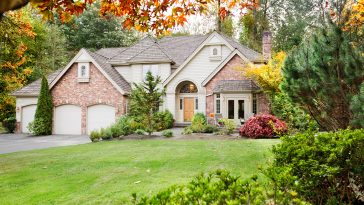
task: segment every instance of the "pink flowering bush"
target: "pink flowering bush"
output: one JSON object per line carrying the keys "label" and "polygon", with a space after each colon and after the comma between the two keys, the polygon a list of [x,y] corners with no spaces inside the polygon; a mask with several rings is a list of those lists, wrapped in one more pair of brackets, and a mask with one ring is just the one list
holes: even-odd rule
{"label": "pink flowering bush", "polygon": [[287,127],[284,121],[279,120],[278,118],[272,115],[266,114],[261,114],[263,115],[259,115],[249,118],[247,121],[240,129],[240,135],[243,136],[250,138],[270,138],[287,133]]}

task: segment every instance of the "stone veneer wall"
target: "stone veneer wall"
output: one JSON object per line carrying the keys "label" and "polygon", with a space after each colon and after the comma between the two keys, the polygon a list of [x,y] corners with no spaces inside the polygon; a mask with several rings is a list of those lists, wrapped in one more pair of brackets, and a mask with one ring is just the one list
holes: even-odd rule
{"label": "stone veneer wall", "polygon": [[86,119],[87,107],[98,104],[104,104],[113,106],[116,110],[116,117],[120,116],[126,113],[125,111],[126,105],[126,97],[121,94],[101,72],[90,62],[90,79],[88,83],[79,83],[77,80],[77,75],[78,67],[76,62],[64,75],[51,90],[54,106],[56,107],[61,105],[70,104],[76,105],[81,107],[82,115],[82,123],[81,121],[82,129],[82,134],[86,134]]}
{"label": "stone veneer wall", "polygon": [[[214,112],[214,100],[213,91],[214,87],[218,84],[219,81],[224,80],[247,80],[247,78],[246,77],[242,75],[241,71],[238,70],[247,63],[237,55],[235,55],[206,85],[206,115],[210,115],[209,114]],[[270,112],[269,107],[269,102],[265,94],[261,93],[257,95],[258,105],[258,113],[268,113]]]}

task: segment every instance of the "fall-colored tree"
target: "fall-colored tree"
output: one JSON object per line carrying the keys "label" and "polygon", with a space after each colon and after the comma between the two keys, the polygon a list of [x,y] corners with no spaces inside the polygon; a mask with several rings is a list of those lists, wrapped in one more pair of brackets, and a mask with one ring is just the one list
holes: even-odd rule
{"label": "fall-colored tree", "polygon": [[355,3],[350,5],[350,9],[349,7],[350,13],[349,18],[347,22],[346,21],[345,29],[349,29],[355,27],[362,27],[364,24],[364,0],[359,0]]}
{"label": "fall-colored tree", "polygon": [[[205,13],[207,10],[209,5],[218,3],[219,7],[218,12],[219,19],[223,19],[231,13],[231,10],[238,9],[242,11],[247,8],[249,9],[256,6],[260,0],[175,0],[165,0],[161,1],[157,0],[143,0],[139,1],[131,0],[103,0],[101,3],[100,14],[105,15],[110,14],[121,17],[124,17],[123,25],[127,28],[131,28],[133,27],[140,31],[153,31],[158,35],[170,30],[177,25],[182,25],[187,21],[186,17],[192,15],[199,13]],[[27,0],[13,2],[12,0],[4,0],[0,6],[0,12],[2,13],[8,10],[24,6],[28,1],[47,19],[52,19],[54,16],[54,12],[58,14],[63,22],[69,21],[72,15],[80,15],[86,8],[87,4],[92,4],[96,2],[96,0],[85,0],[81,1],[65,0],[61,1],[55,0],[46,0],[42,1],[36,0]],[[11,8],[8,5],[12,4]]]}
{"label": "fall-colored tree", "polygon": [[282,74],[281,70],[285,60],[286,54],[285,52],[278,52],[278,53],[274,55],[272,59],[268,61],[268,63],[264,65],[258,67],[258,66],[252,64],[245,68],[244,69],[244,75],[249,78],[253,79],[262,89],[270,94],[273,94],[277,92],[281,92],[279,86],[282,81]]}
{"label": "fall-colored tree", "polygon": [[23,86],[27,81],[27,77],[32,73],[32,69],[26,66],[25,66],[28,59],[26,55],[28,48],[24,41],[35,38],[35,34],[32,26],[28,20],[24,18],[21,12],[8,12],[6,16],[3,16],[2,20],[0,23],[0,34],[1,38],[0,51],[0,122],[7,118],[14,116],[15,112],[15,99],[7,94]]}

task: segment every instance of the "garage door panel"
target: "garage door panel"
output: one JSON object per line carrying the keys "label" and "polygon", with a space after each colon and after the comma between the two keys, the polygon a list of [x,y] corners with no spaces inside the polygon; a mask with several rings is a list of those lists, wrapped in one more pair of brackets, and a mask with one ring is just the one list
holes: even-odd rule
{"label": "garage door panel", "polygon": [[54,133],[57,134],[63,134],[80,135],[81,133],[81,107],[74,105],[62,105],[55,108],[54,125]]}
{"label": "garage door panel", "polygon": [[34,121],[34,118],[36,109],[36,105],[30,105],[22,108],[22,117],[21,121],[22,127],[22,132],[25,133],[30,133],[30,132],[27,127],[30,122]]}
{"label": "garage door panel", "polygon": [[87,125],[88,135],[91,131],[95,130],[99,130],[100,128],[104,128],[109,126],[115,122],[115,107],[107,105],[96,105],[88,107],[87,112]]}

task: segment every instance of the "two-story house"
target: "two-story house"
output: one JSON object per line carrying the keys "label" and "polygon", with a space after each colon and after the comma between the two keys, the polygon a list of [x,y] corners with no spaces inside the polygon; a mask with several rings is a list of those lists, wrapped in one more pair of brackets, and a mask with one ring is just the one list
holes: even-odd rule
{"label": "two-story house", "polygon": [[[258,66],[266,62],[265,58],[260,54],[217,32],[206,35],[167,37],[158,40],[148,37],[129,47],[107,48],[92,52],[82,48],[63,70],[59,70],[48,76],[49,83],[54,105],[53,134],[88,134],[93,130],[105,127],[114,122],[118,117],[127,113],[128,97],[132,89],[132,83],[142,82],[147,72],[151,71],[153,75],[160,76],[163,82],[161,86],[166,87],[166,95],[161,109],[168,110],[173,113],[176,123],[190,122],[193,115],[197,112],[205,113],[208,118],[211,113],[218,114],[225,118],[234,119],[238,124],[241,119],[246,119],[257,113],[269,112],[267,99],[260,89],[252,80],[245,78],[242,71],[245,65],[252,63]],[[40,79],[12,93],[16,98],[17,132],[28,133],[27,124],[33,120],[40,88]],[[269,53],[270,43],[270,36],[267,32],[264,37],[263,50]]]}

